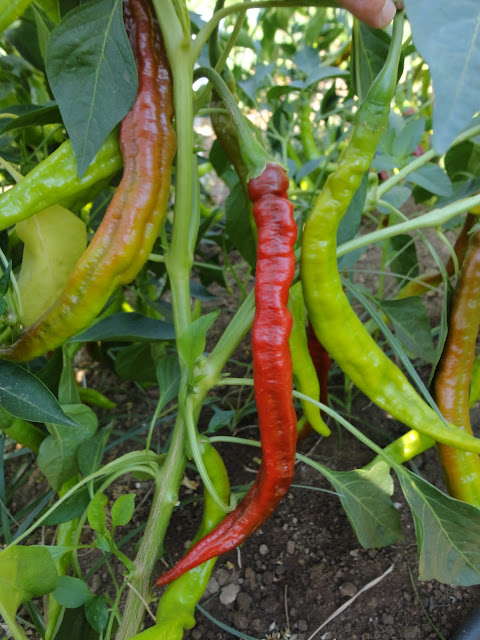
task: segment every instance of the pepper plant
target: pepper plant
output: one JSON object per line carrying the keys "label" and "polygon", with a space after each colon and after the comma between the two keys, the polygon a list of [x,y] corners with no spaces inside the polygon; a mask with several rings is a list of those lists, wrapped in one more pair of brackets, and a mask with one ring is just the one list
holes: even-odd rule
{"label": "pepper plant", "polygon": [[[7,453],[0,456],[3,549],[0,553],[0,613],[15,640],[27,637],[17,615],[27,615],[42,639],[62,638],[74,619],[88,638],[179,638],[195,624],[195,607],[204,592],[217,557],[239,546],[268,519],[290,487],[297,457],[331,481],[362,547],[383,547],[401,538],[400,520],[392,501],[394,473],[413,514],[417,534],[420,578],[462,585],[479,584],[479,441],[471,427],[469,413],[479,387],[475,345],[478,332],[478,234],[476,217],[480,209],[478,170],[478,88],[462,80],[480,64],[474,45],[479,8],[466,1],[462,22],[455,7],[439,12],[433,0],[407,1],[386,31],[368,29],[330,0],[263,0],[226,5],[220,0],[201,16],[182,0],[93,0],[87,3],[37,0],[12,4],[0,0],[0,68],[6,89],[0,96],[0,194],[2,327],[0,357],[1,442]],[[82,389],[75,378],[76,356],[81,348],[145,391],[157,390],[145,443],[102,464],[107,447],[114,445],[110,401],[97,389]],[[253,386],[260,435],[261,461],[256,478],[244,495],[231,494],[227,471],[215,443],[259,444],[216,431],[231,422],[231,411],[205,429],[204,416],[220,388]],[[202,527],[185,556],[158,576],[158,560],[169,549],[169,526],[187,464],[195,466],[204,488]],[[349,388],[353,385],[405,427],[405,433],[382,448],[340,412],[341,400],[328,390],[331,360]],[[336,437],[336,427],[348,430],[372,450],[372,461],[362,470],[335,471],[295,452],[302,438]],[[128,473],[153,481],[149,518],[140,526],[137,552],[132,558],[121,549],[117,528],[130,524],[136,507],[133,494],[120,495],[107,509],[112,484]],[[50,487],[22,521],[8,515],[8,499],[22,477],[8,469],[28,456]],[[124,582],[115,582],[115,595],[93,595],[79,551],[96,548],[106,563],[113,557],[124,567]],[[411,471],[405,463],[436,445],[447,482],[445,493]],[[365,291],[350,277],[362,252],[372,244],[382,248],[376,292]],[[251,330],[253,378],[227,376],[227,365]],[[421,294],[442,286],[444,299],[440,326],[432,332]],[[224,287],[236,309],[222,331],[215,331],[221,309],[210,289]],[[440,35],[452,24],[463,30],[460,55],[445,58]],[[422,232],[432,227],[450,251],[446,265]],[[437,268],[425,274],[413,240],[424,241]],[[224,208],[210,193],[213,180],[224,183],[229,193]],[[458,80],[453,101],[444,86],[445,65]],[[155,625],[143,630],[146,608],[158,599]],[[56,527],[52,544],[37,544],[41,526]],[[249,74],[241,48],[257,58],[256,74]],[[422,203],[422,212],[407,216],[401,208],[406,202]],[[435,401],[428,389],[426,366],[435,380]],[[207,119],[213,130],[206,140],[199,125]],[[33,599],[45,595],[43,611]],[[100,421],[89,404],[103,409]],[[160,429],[162,446],[153,446]],[[445,232],[457,237],[453,247]]]}

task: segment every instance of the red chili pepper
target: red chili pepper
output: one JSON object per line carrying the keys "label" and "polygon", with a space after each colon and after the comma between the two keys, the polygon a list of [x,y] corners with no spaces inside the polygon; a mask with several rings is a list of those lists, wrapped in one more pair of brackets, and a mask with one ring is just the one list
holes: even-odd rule
{"label": "red chili pepper", "polygon": [[287,307],[290,286],[294,275],[295,261],[293,250],[297,232],[293,216],[293,206],[287,199],[288,177],[280,166],[269,163],[259,177],[250,180],[248,186],[249,197],[254,204],[253,212],[258,232],[257,262],[255,287],[256,305],[252,334],[254,385],[263,455],[259,472],[253,485],[241,503],[213,531],[197,542],[179,562],[156,581],[157,586],[164,586],[187,571],[211,558],[222,554],[238,546],[256,529],[267,520],[289,488],[293,476],[297,435],[296,428],[296,416],[292,399],[292,368],[289,347],[289,338],[292,322],[291,315]]}

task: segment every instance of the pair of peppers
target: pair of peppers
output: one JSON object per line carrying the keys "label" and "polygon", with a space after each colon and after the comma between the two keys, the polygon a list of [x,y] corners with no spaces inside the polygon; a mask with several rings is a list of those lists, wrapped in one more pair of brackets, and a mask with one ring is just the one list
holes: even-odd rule
{"label": "pair of peppers", "polygon": [[[170,187],[171,168],[176,148],[176,137],[172,125],[173,111],[171,74],[160,31],[151,5],[145,0],[130,0],[124,4],[124,19],[138,68],[139,85],[135,104],[120,126],[120,146],[124,167],[122,180],[92,241],[75,266],[61,295],[46,312],[23,333],[14,344],[0,348],[0,357],[18,361],[26,361],[52,350],[91,324],[116,288],[132,281],[146,262],[165,218]],[[105,167],[109,173],[119,160],[107,155]],[[81,181],[71,178],[80,192],[83,188],[89,172]],[[104,145],[103,152],[110,148]]]}

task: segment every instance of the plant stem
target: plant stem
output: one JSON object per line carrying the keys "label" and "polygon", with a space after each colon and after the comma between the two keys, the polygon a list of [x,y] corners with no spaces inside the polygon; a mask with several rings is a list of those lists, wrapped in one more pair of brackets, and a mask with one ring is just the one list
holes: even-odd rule
{"label": "plant stem", "polygon": [[137,634],[140,630],[144,614],[144,605],[137,592],[147,601],[151,601],[151,579],[160,551],[161,547],[174,507],[177,502],[178,490],[184,472],[186,461],[184,453],[184,443],[185,431],[182,419],[178,416],[165,462],[155,481],[156,486],[152,504],[145,529],[135,561],[135,569],[129,581],[136,591],[129,589],[121,624],[116,635],[116,640],[127,640]]}
{"label": "plant stem", "polygon": [[457,201],[442,208],[435,209],[428,213],[413,219],[373,232],[364,235],[342,244],[337,249],[337,257],[343,256],[351,251],[394,236],[398,234],[425,228],[440,226],[455,216],[480,205],[480,194]]}

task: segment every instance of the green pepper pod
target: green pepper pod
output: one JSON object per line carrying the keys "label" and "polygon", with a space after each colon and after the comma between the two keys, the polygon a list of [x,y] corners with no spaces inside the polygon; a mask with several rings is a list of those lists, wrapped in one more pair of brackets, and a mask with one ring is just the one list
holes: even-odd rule
{"label": "green pepper pod", "polygon": [[[179,640],[183,637],[183,629],[191,629],[195,624],[194,614],[196,605],[204,592],[217,558],[213,558],[183,574],[168,586],[160,599],[158,607],[155,626],[135,636],[132,640]],[[222,500],[228,504],[230,497],[230,486],[227,472],[220,454],[216,450],[208,441],[203,441],[202,459],[215,489]],[[201,525],[192,545],[216,527],[226,515],[219,507],[206,490],[204,497],[204,507]]]}
{"label": "green pepper pod", "polygon": [[27,174],[23,180],[0,196],[0,230],[5,229],[53,205],[62,204],[68,208],[71,201],[78,198],[87,193],[97,184],[109,179],[122,168],[122,159],[118,139],[118,133],[115,129],[107,138],[97,153],[82,179],[78,177],[75,157],[70,140],[63,143],[52,153]]}
{"label": "green pepper pod", "polygon": [[343,290],[336,257],[336,238],[338,225],[372,160],[379,140],[388,123],[390,103],[395,91],[403,34],[403,12],[398,12],[395,18],[391,45],[385,65],[373,83],[365,101],[358,110],[350,142],[341,154],[337,170],[329,176],[305,225],[302,245],[301,274],[308,314],[320,342],[357,387],[379,406],[403,423],[440,442],[466,450],[480,452],[480,441],[465,432],[446,426],[439,415],[421,398],[398,367],[388,358],[372,338],[353,310]]}
{"label": "green pepper pod", "polygon": [[[306,330],[306,314],[302,291],[301,281],[293,285],[290,289],[288,306],[292,315],[293,322],[289,342],[292,360],[293,377],[297,390],[317,401],[320,401],[320,385],[315,368],[309,351]],[[319,408],[307,401],[301,401],[304,413],[308,421],[315,431],[324,436],[330,435],[330,430],[323,420]]]}
{"label": "green pepper pod", "polygon": [[22,445],[27,447],[33,452],[37,454],[41,444],[48,434],[29,422],[13,416],[0,406],[0,431],[4,432],[7,436]]}

